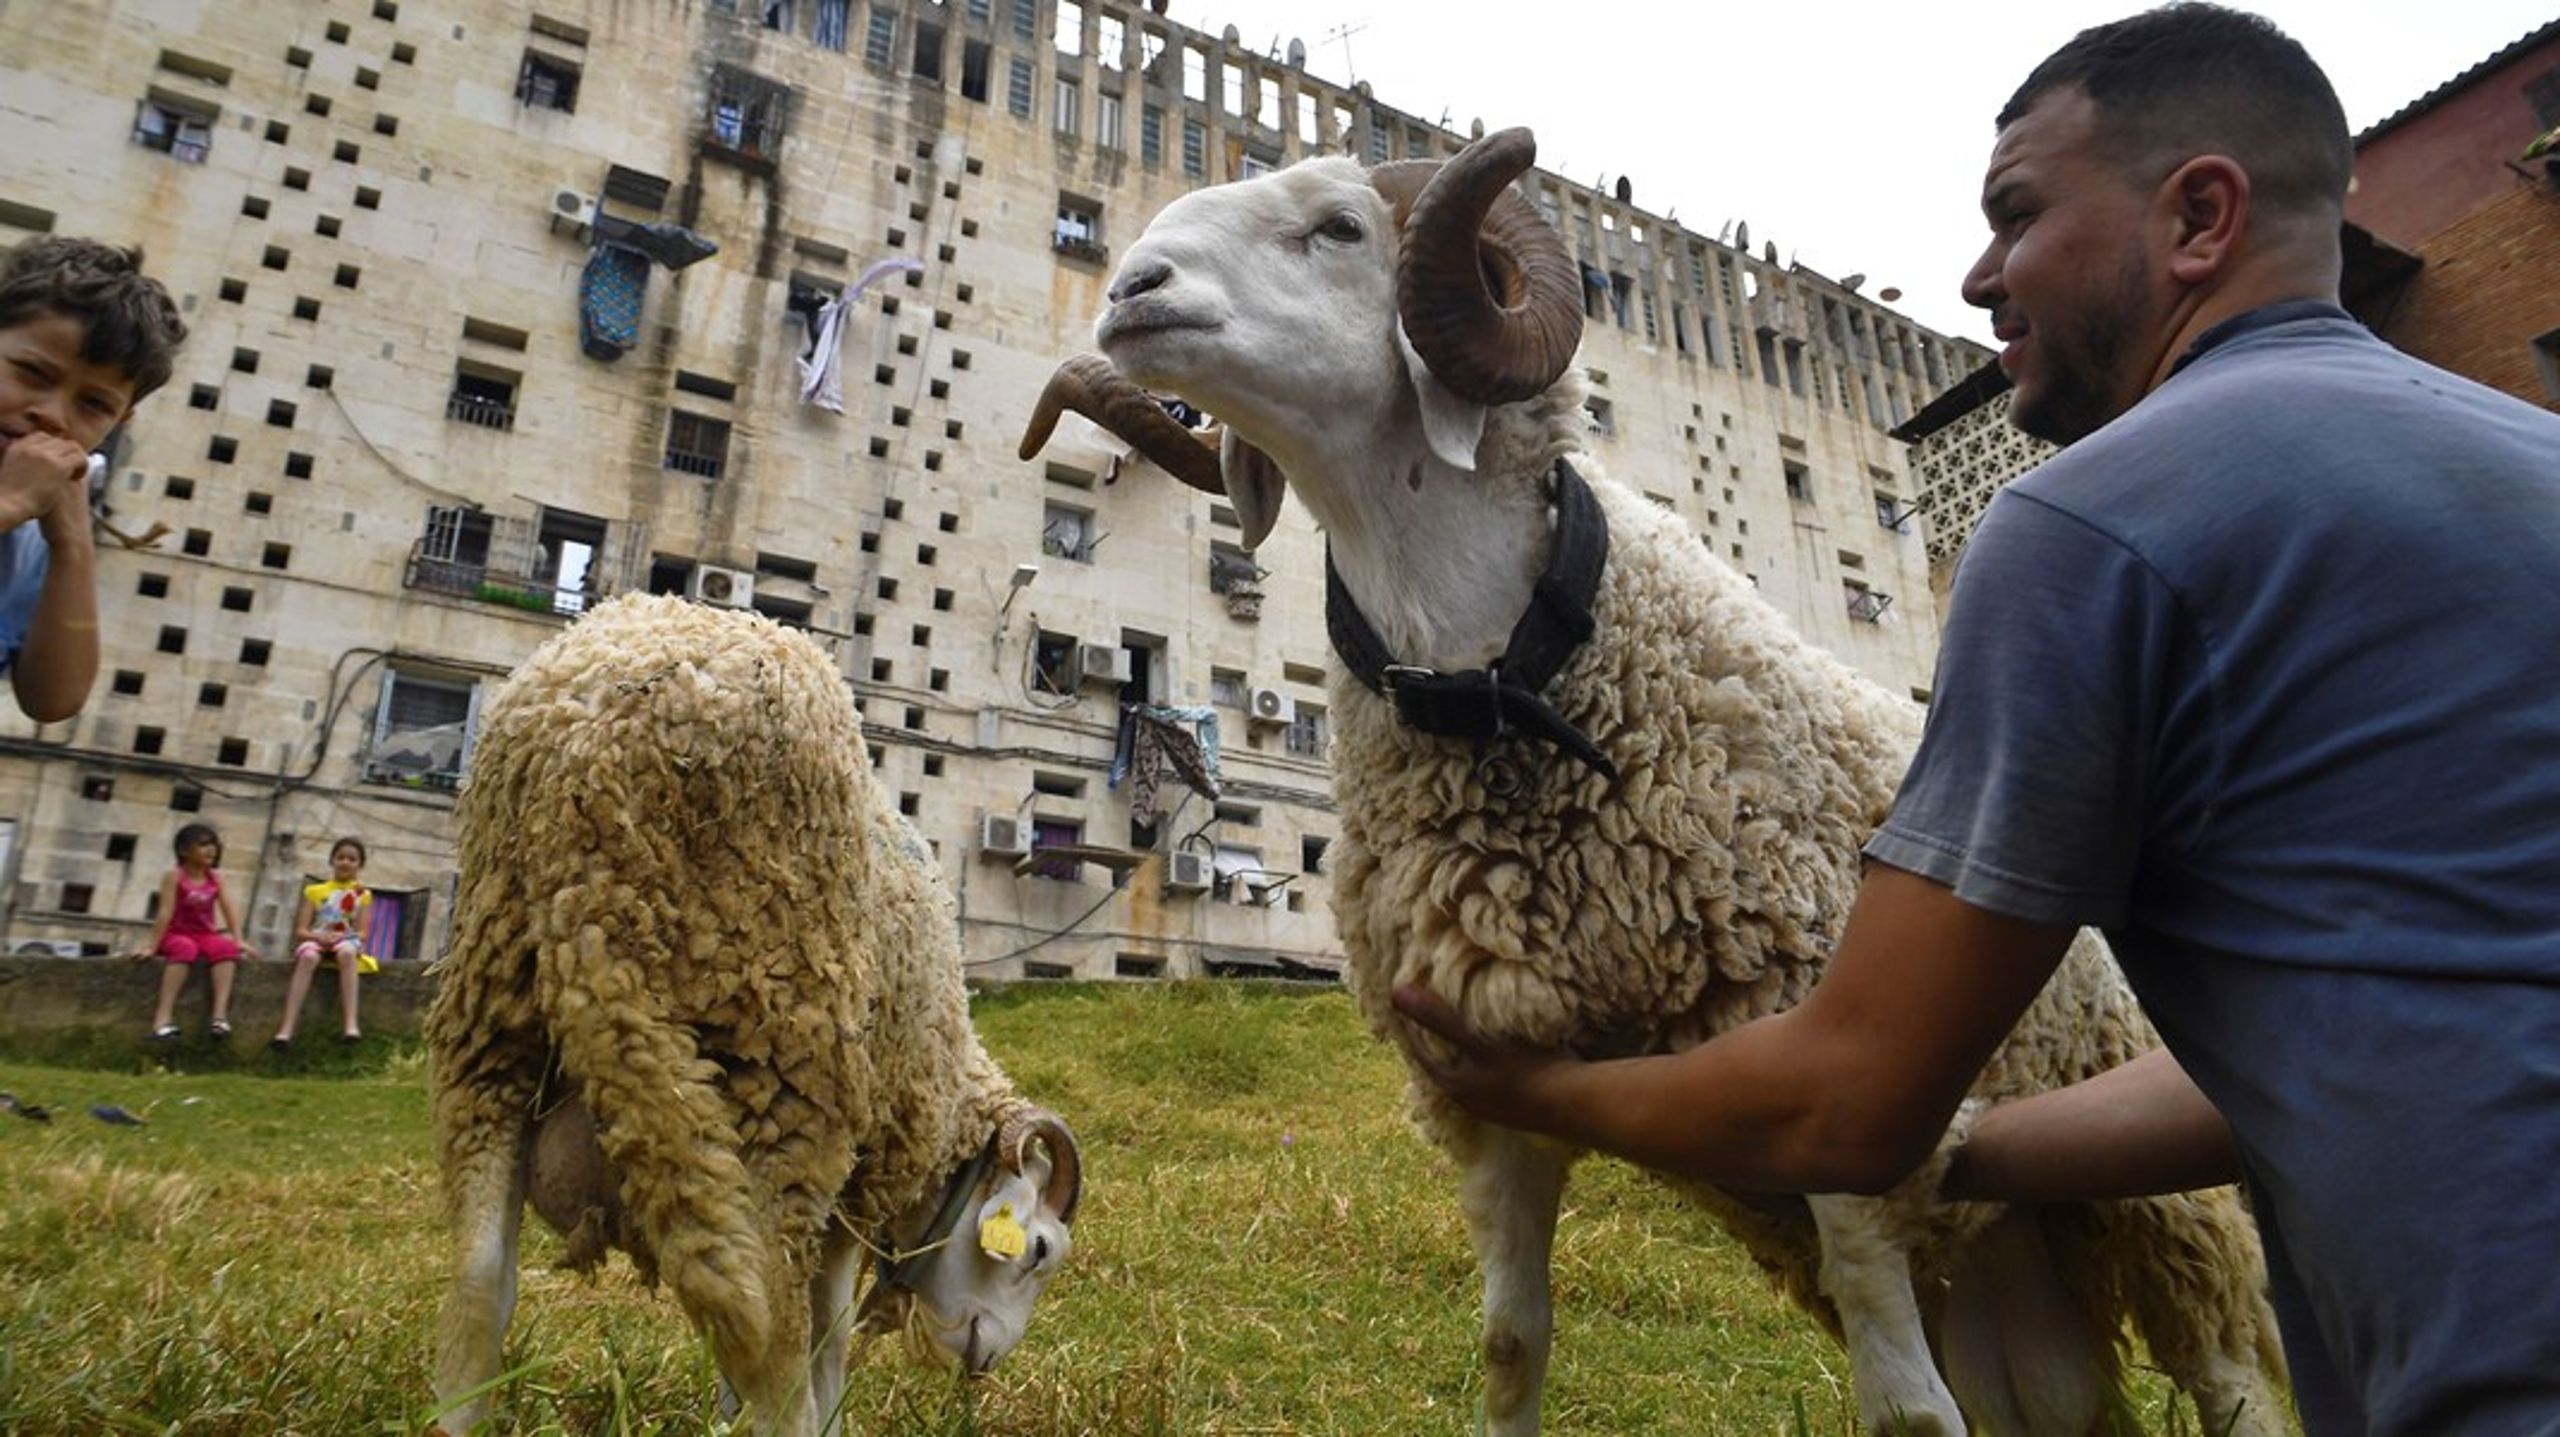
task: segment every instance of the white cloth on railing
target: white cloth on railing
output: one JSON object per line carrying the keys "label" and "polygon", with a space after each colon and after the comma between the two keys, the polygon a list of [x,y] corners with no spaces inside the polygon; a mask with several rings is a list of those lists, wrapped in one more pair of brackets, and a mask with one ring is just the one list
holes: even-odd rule
{"label": "white cloth on railing", "polygon": [[839,414],[843,413],[841,352],[845,329],[854,303],[869,286],[886,275],[899,272],[922,272],[921,261],[901,256],[875,262],[810,320],[810,347],[797,359],[801,401]]}

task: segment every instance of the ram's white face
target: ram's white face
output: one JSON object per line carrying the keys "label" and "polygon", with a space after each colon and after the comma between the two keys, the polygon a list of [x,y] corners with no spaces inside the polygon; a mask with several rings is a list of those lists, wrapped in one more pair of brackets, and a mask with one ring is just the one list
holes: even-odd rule
{"label": "ram's white face", "polygon": [[1046,1195],[1052,1166],[1046,1152],[1034,1152],[1020,1173],[992,1169],[944,1244],[920,1260],[912,1281],[914,1309],[906,1321],[970,1376],[985,1374],[1023,1338],[1038,1296],[1069,1253],[1072,1239],[1068,1222]]}
{"label": "ram's white face", "polygon": [[1123,254],[1095,333],[1100,348],[1119,372],[1150,390],[1175,393],[1218,416],[1247,439],[1268,447],[1320,420],[1332,426],[1359,422],[1358,409],[1393,404],[1408,375],[1396,328],[1396,237],[1392,210],[1355,162],[1339,158],[1307,162],[1257,179],[1196,190],[1167,206]]}

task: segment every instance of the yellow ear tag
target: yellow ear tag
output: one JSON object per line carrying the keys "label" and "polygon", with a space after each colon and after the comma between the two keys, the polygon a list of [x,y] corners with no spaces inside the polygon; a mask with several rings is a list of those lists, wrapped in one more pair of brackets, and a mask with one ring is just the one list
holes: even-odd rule
{"label": "yellow ear tag", "polygon": [[1011,1205],[1007,1203],[999,1206],[996,1212],[982,1221],[979,1230],[979,1242],[982,1249],[989,1257],[1005,1260],[1018,1259],[1027,1249],[1027,1236],[1023,1225],[1014,1217]]}

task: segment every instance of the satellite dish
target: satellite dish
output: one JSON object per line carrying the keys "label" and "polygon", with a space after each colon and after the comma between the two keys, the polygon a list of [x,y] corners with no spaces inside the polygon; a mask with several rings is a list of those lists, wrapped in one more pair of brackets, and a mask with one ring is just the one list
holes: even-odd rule
{"label": "satellite dish", "polygon": [[1867,276],[1862,272],[1851,275],[1840,281],[1841,287],[1851,293],[1856,293],[1866,280]]}
{"label": "satellite dish", "polygon": [[1734,229],[1733,244],[1736,249],[1747,252],[1749,248],[1750,231],[1746,220],[1737,223]]}
{"label": "satellite dish", "polygon": [[1614,191],[1615,197],[1619,203],[1632,203],[1632,188],[1630,179],[1626,175],[1621,175],[1615,180]]}
{"label": "satellite dish", "polygon": [[1221,36],[1223,41],[1229,48],[1240,44],[1240,30],[1233,24],[1225,26]]}
{"label": "satellite dish", "polygon": [[1779,263],[1779,255],[1773,240],[1764,242],[1763,257],[1765,263],[1775,265]]}
{"label": "satellite dish", "polygon": [[1305,63],[1306,51],[1302,38],[1292,37],[1288,42],[1286,54],[1288,66],[1303,69]]}
{"label": "satellite dish", "polygon": [[1485,131],[1484,122],[1478,117],[1471,120],[1470,131],[1470,139],[1479,140],[1483,138]]}
{"label": "satellite dish", "polygon": [[1902,297],[1902,291],[1897,287],[1888,286],[1879,291],[1879,298],[1886,303],[1898,302]]}

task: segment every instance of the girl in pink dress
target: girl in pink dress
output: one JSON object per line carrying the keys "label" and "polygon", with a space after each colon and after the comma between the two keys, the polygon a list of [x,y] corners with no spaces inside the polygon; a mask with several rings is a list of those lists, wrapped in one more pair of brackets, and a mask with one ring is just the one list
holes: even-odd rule
{"label": "girl in pink dress", "polygon": [[154,934],[142,957],[157,955],[165,961],[151,1037],[162,1043],[178,1036],[173,1010],[191,968],[206,966],[212,988],[210,1034],[218,1040],[230,1036],[228,1009],[237,959],[258,956],[239,941],[240,927],[235,910],[216,873],[222,854],[221,840],[211,826],[195,822],[181,827],[173,841],[177,863],[161,884]]}

